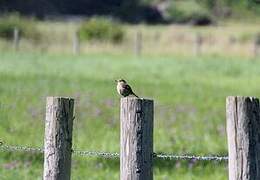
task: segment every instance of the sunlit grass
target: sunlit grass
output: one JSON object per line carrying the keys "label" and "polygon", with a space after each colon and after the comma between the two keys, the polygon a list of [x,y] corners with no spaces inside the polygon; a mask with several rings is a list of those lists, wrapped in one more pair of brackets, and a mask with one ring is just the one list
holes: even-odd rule
{"label": "sunlit grass", "polygon": [[[210,154],[227,155],[225,124],[225,97],[231,95],[260,96],[259,78],[260,72],[258,68],[260,64],[259,60],[252,61],[248,59],[228,58],[217,56],[188,57],[182,56],[143,56],[139,58],[132,55],[93,54],[77,56],[67,54],[63,55],[55,54],[1,52],[0,63],[0,137],[5,143],[38,146],[43,146],[45,106],[46,96],[70,96],[76,98],[76,117],[74,125],[73,146],[78,149],[119,152],[119,98],[115,90],[114,79],[123,78],[129,81],[135,91],[139,96],[154,99],[155,105],[154,148],[156,152],[169,152],[179,154],[195,154],[199,155]],[[226,166],[213,163],[189,165],[184,164],[179,167],[178,163],[161,164],[155,167],[155,176],[159,179],[220,179],[226,179]],[[115,163],[114,168],[110,167],[108,162],[85,158],[75,159],[72,171],[74,179],[83,179],[87,176],[91,179],[103,179],[107,177],[111,179],[118,179],[119,174],[118,163]],[[16,161],[16,154],[7,154],[1,153],[0,175],[8,179],[19,176],[29,179],[41,178],[42,159],[31,160],[30,157],[21,158],[17,155],[17,163],[22,165],[24,161],[30,161],[29,169],[21,165],[10,170],[3,165]]]}
{"label": "sunlit grass", "polygon": [[[202,55],[217,55],[229,57],[233,57],[254,58],[254,45],[253,45],[256,34],[259,33],[260,26],[257,22],[250,22],[244,23],[233,21],[227,21],[225,22],[219,22],[215,25],[203,27],[196,27],[188,25],[160,25],[156,26],[142,25],[123,25],[126,33],[124,41],[119,44],[113,44],[106,42],[80,42],[80,54],[99,53],[122,54],[135,54],[135,46],[136,32],[138,31],[142,32],[142,55],[153,55],[162,56],[160,55],[181,56],[194,55],[195,43],[195,38],[198,33],[203,37],[203,42],[201,48]],[[50,53],[59,53],[72,54],[73,37],[80,24],[78,22],[72,23],[44,21],[46,22],[38,22],[38,28],[42,35],[41,41],[31,42],[22,38],[20,44],[20,51]],[[0,39],[0,49],[5,50],[12,48],[12,43]]]}

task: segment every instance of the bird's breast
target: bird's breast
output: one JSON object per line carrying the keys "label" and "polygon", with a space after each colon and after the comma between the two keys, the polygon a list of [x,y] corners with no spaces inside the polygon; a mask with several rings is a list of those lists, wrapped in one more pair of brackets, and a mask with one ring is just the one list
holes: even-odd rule
{"label": "bird's breast", "polygon": [[117,91],[120,95],[121,93],[121,89],[120,91],[121,87],[120,84],[117,84]]}

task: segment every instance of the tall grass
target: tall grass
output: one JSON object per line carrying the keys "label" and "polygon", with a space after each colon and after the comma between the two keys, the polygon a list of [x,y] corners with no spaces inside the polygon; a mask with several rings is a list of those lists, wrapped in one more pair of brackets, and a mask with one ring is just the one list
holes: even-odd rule
{"label": "tall grass", "polygon": [[[176,56],[184,56],[193,54],[194,50],[195,35],[199,33],[203,37],[202,54],[205,55],[219,55],[223,56],[253,58],[253,45],[255,36],[259,33],[260,26],[256,23],[221,22],[214,26],[202,27],[182,26],[178,25],[160,26],[154,26],[140,25],[134,26],[124,25],[124,29],[126,32],[123,40],[120,44],[116,44],[105,42],[82,41],[80,44],[80,51],[82,54],[95,53],[128,54],[134,54],[135,38],[137,30],[142,32],[142,55],[154,55],[159,56],[163,55]],[[50,53],[72,53],[72,46],[73,36],[80,25],[79,23],[46,22],[45,22],[38,22],[37,26],[41,33],[41,39],[35,43],[25,38],[21,39],[20,46],[20,51]],[[12,47],[12,43],[0,39],[0,49],[4,51],[8,50]]]}

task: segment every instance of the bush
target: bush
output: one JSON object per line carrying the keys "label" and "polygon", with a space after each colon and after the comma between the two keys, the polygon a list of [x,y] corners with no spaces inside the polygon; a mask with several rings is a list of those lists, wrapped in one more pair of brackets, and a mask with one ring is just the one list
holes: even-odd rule
{"label": "bush", "polygon": [[124,31],[122,26],[118,23],[108,19],[95,17],[96,18],[92,18],[86,22],[81,25],[79,29],[79,36],[81,40],[90,40],[105,41],[109,41],[115,43],[119,43],[123,40],[125,32]]}
{"label": "bush", "polygon": [[167,17],[168,21],[176,23],[191,23],[194,25],[207,25],[213,23],[212,19],[208,11],[205,9],[201,7],[196,3],[193,1],[188,1],[184,2],[180,1],[180,2],[176,3],[178,2],[171,3],[171,4],[167,10]]}
{"label": "bush", "polygon": [[209,25],[213,23],[213,21],[211,17],[208,13],[197,13],[199,12],[191,14],[189,21],[192,25],[199,25],[197,26]]}
{"label": "bush", "polygon": [[36,22],[32,19],[28,19],[15,14],[13,15],[4,15],[4,16],[0,18],[0,37],[10,40],[13,38],[14,29],[17,28],[19,31],[21,37],[26,37],[24,38],[32,39],[36,40],[40,38],[40,34],[37,30],[35,23]]}

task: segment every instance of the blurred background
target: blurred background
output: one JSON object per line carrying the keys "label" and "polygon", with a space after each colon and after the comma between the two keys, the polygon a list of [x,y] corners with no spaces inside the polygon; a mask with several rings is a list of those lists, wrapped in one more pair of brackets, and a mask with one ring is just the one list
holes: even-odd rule
{"label": "blurred background", "polygon": [[[0,140],[6,144],[39,147],[43,146],[46,96],[68,96],[76,99],[73,139],[73,148],[81,150],[119,152],[119,97],[116,92],[114,80],[122,78],[127,80],[138,96],[155,100],[154,151],[174,154],[209,155],[227,156],[225,109],[225,97],[231,95],[260,96],[260,23],[260,0],[111,0],[107,1],[101,0],[26,0],[0,0]],[[156,161],[154,167],[154,178],[166,180],[170,179],[191,180],[227,179],[227,162],[177,161]],[[43,159],[42,154],[0,152],[0,179],[42,179]],[[72,162],[72,179],[119,179],[119,160],[74,156]]]}

